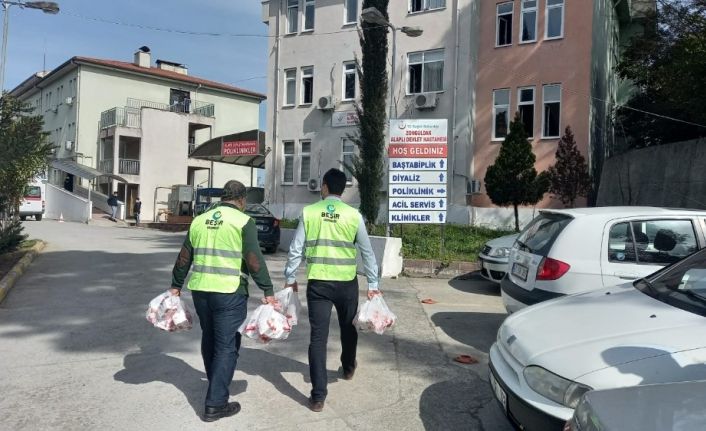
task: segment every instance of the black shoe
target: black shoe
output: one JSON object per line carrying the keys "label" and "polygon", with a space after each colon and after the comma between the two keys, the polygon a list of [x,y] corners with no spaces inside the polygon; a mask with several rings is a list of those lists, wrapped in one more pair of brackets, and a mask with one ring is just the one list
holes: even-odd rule
{"label": "black shoe", "polygon": [[320,412],[323,410],[324,406],[324,401],[313,401],[310,397],[309,400],[309,409],[314,412]]}
{"label": "black shoe", "polygon": [[237,402],[231,402],[221,407],[206,407],[202,419],[205,422],[213,422],[222,418],[228,417],[232,416],[236,414],[241,410],[241,405]]}
{"label": "black shoe", "polygon": [[348,372],[344,371],[343,374],[343,379],[346,380],[352,380],[352,379],[354,376],[357,366],[357,359],[354,364],[354,367],[349,371]]}

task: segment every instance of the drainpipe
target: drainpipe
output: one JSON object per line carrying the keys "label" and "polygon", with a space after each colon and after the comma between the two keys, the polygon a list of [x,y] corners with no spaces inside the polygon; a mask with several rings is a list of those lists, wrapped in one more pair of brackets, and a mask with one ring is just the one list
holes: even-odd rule
{"label": "drainpipe", "polygon": [[[275,65],[274,69],[275,75],[272,106],[273,117],[272,122],[272,166],[271,188],[272,194],[271,199],[276,203],[277,189],[278,147],[278,130],[279,124],[278,120],[279,108],[279,94],[280,76],[279,72],[280,64],[280,18],[283,8],[283,0],[279,0],[277,15],[275,22]],[[284,197],[283,199],[283,215],[284,213]]]}
{"label": "drainpipe", "polygon": [[458,83],[459,53],[460,44],[459,42],[460,20],[460,12],[458,2],[458,0],[454,0],[455,28],[454,69],[452,119],[452,139],[453,147],[450,153],[450,172],[447,176],[449,183],[447,188],[451,191],[450,196],[452,205],[455,200],[454,180],[455,178],[455,156],[458,140],[458,135],[456,130],[457,124],[457,105]]}

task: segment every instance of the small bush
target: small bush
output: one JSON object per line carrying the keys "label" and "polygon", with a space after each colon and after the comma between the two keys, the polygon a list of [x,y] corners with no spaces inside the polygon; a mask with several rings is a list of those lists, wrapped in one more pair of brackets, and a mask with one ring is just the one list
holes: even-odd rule
{"label": "small bush", "polygon": [[6,252],[15,250],[28,236],[22,233],[24,228],[19,220],[12,220],[7,222],[0,230],[0,254]]}

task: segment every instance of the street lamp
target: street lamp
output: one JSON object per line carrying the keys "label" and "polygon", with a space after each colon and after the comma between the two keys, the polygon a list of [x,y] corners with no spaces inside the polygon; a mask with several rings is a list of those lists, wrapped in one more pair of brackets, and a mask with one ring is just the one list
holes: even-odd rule
{"label": "street lamp", "polygon": [[0,57],[1,61],[0,68],[0,96],[4,88],[4,80],[6,60],[9,20],[9,10],[10,6],[18,6],[22,8],[36,9],[48,14],[58,14],[60,10],[59,6],[56,2],[46,1],[28,1],[24,2],[18,1],[0,0],[0,5],[2,5],[4,17],[3,27],[2,50]]}

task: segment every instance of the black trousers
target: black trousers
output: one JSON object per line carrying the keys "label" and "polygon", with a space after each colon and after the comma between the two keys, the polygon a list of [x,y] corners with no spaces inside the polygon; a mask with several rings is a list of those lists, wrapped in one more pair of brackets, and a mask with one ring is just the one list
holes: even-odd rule
{"label": "black trousers", "polygon": [[340,327],[342,351],[340,358],[344,372],[352,371],[355,367],[358,334],[353,322],[358,306],[358,280],[356,278],[350,281],[331,281],[309,280],[307,287],[307,303],[311,330],[309,352],[308,350],[310,375],[312,384],[311,399],[315,401],[324,401],[327,395],[327,369],[326,365],[327,345],[332,306],[336,308]]}

